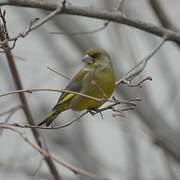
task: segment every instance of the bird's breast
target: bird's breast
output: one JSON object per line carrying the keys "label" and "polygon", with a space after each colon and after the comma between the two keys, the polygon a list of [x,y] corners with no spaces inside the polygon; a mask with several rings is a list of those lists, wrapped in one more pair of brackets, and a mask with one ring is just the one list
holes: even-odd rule
{"label": "bird's breast", "polygon": [[[96,89],[99,89],[99,95],[97,95],[101,98],[103,98],[104,94],[103,96],[104,93],[108,99],[112,94],[115,87],[115,76],[113,68],[108,68],[110,67],[106,68],[102,70],[96,72],[95,81],[97,85]],[[99,85],[99,88],[98,87]]]}
{"label": "bird's breast", "polygon": [[[108,68],[98,69],[95,71],[89,72],[88,76],[87,77],[84,81],[83,86],[81,93],[86,95],[101,99],[103,98],[105,99],[109,99],[112,94],[115,87],[115,76],[113,68],[109,67]],[[97,101],[77,95],[72,101],[71,104],[71,108],[75,110],[80,111],[86,109],[96,108],[100,107],[103,103],[104,102],[101,103]]]}

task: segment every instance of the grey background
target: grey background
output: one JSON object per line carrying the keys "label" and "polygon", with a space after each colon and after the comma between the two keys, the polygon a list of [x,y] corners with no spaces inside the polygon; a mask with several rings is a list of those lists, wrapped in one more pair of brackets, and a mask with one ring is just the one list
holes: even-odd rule
{"label": "grey background", "polygon": [[[140,97],[143,102],[138,104],[138,109],[145,109],[141,112],[136,110],[125,113],[125,118],[117,117],[113,119],[111,111],[103,112],[103,121],[99,114],[93,117],[89,115],[67,128],[58,130],[48,131],[40,131],[46,141],[47,145],[51,152],[60,158],[72,164],[113,180],[140,179],[157,180],[164,179],[162,180],[170,179],[168,163],[177,174],[178,170],[177,164],[172,160],[167,163],[167,158],[163,151],[152,143],[151,135],[148,129],[142,122],[142,117],[146,118],[146,114],[140,114],[149,110],[149,106],[153,106],[159,114],[163,120],[176,130],[180,129],[179,114],[179,62],[180,52],[176,45],[171,42],[167,42],[151,60],[145,70],[136,80],[145,78],[147,76],[151,75],[154,81],[145,83],[142,88],[130,88],[124,85],[120,85],[118,90],[114,94],[123,99]],[[25,39],[19,39],[13,53],[16,57],[16,63],[21,76],[24,88],[64,88],[69,81],[47,70],[47,66],[51,67],[60,72],[70,77],[82,66],[80,59],[84,50],[93,47],[100,47],[105,49],[110,55],[116,69],[116,76],[118,81],[130,68],[147,55],[160,43],[161,39],[152,35],[133,28],[118,24],[110,23],[106,29],[94,34],[73,36],[65,35],[52,35],[48,32],[55,31],[70,32],[87,31],[95,29],[102,26],[104,21],[83,17],[65,15],[55,16],[55,18],[31,33]],[[33,179],[36,170],[43,158],[33,149],[29,146],[17,135],[12,132],[4,130],[0,138],[0,179],[8,180],[15,179]],[[36,17],[42,18],[47,15],[47,12],[41,10],[5,6],[1,9],[6,9],[7,13],[7,24],[9,33],[12,37],[25,30],[28,26],[30,21]],[[47,114],[47,113],[57,100],[60,94],[52,92],[36,92],[31,94],[27,94],[28,102],[34,117],[37,123],[41,121]],[[124,12],[130,18],[134,18],[158,25],[160,25],[147,0],[126,0],[124,6]],[[4,55],[0,53],[0,92],[3,93],[15,89]],[[180,3],[178,0],[161,0],[166,11],[173,23],[178,26],[180,13],[179,9]],[[72,4],[87,5],[111,10],[116,6],[116,1],[101,0],[97,1],[71,1]],[[0,98],[0,113],[20,103],[16,95]],[[59,116],[53,125],[59,125],[68,122],[78,116],[79,112],[66,111]],[[56,165],[64,179],[81,179],[63,166]],[[14,114],[10,121],[25,124],[26,120],[22,111],[22,109]],[[47,179],[51,178],[45,163],[43,162],[38,179]],[[34,141],[30,130],[26,129],[24,133]],[[0,121],[3,122],[7,117],[3,116]],[[152,119],[160,118],[154,116],[152,110]]]}

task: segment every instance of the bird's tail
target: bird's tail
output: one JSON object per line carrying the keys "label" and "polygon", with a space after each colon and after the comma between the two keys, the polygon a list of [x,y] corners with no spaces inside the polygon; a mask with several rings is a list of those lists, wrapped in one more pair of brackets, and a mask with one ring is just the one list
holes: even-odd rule
{"label": "bird's tail", "polygon": [[37,125],[40,126],[44,124],[48,127],[55,119],[61,112],[62,111],[57,111],[57,110],[53,108],[48,114],[47,118],[46,118],[41,122]]}

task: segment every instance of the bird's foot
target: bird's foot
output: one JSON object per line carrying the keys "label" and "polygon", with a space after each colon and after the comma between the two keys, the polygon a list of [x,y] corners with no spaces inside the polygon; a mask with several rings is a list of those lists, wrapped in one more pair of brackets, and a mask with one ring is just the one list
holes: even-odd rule
{"label": "bird's foot", "polygon": [[100,113],[102,120],[103,118],[102,112],[98,109],[96,108],[91,108],[89,111],[92,116],[97,115],[95,114]]}
{"label": "bird's foot", "polygon": [[90,114],[93,116],[99,112],[97,108],[93,108],[89,109]]}

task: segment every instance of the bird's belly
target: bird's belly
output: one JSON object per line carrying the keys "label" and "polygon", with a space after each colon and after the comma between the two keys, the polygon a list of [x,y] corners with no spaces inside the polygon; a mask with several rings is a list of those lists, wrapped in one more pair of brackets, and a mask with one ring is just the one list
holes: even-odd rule
{"label": "bird's belly", "polygon": [[[109,74],[103,74],[103,76],[100,76],[96,78],[95,85],[93,82],[89,82],[84,91],[84,92],[82,91],[81,93],[86,95],[101,99],[109,99],[113,92],[115,85],[115,78],[113,73],[113,75],[108,73]],[[80,111],[86,109],[97,108],[101,106],[104,102],[99,102],[88,98],[82,97],[84,96],[76,95],[71,102],[71,109],[78,111]]]}

